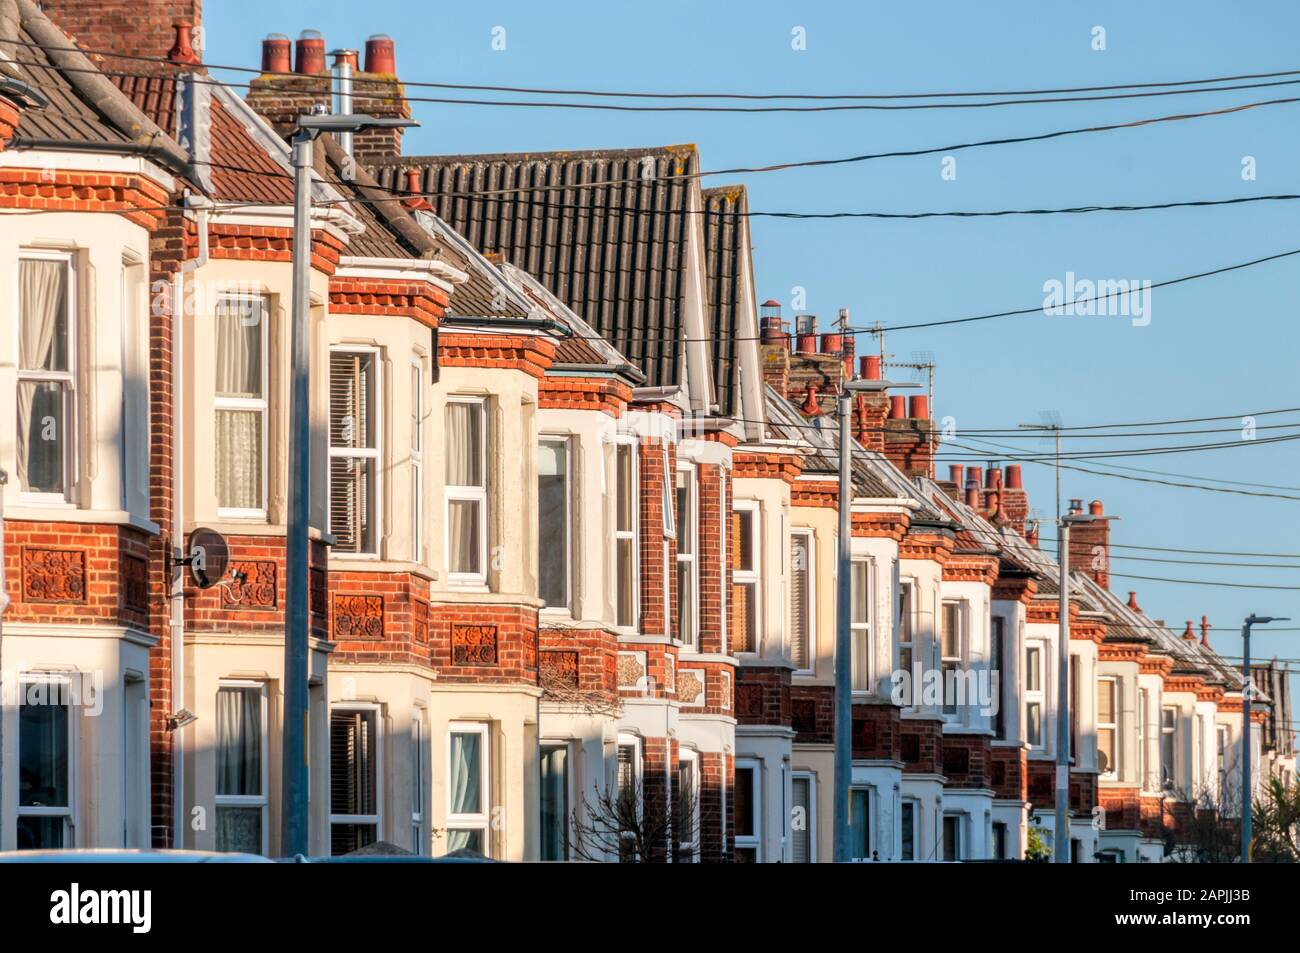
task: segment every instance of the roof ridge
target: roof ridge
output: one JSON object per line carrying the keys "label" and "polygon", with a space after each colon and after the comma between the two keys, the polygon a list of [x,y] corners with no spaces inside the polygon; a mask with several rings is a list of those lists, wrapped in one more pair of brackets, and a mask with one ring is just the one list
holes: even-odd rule
{"label": "roof ridge", "polygon": [[566,161],[602,158],[626,158],[652,154],[658,156],[687,154],[698,157],[698,147],[693,143],[644,147],[634,147],[611,149],[566,150],[482,153],[455,153],[440,155],[400,155],[368,160],[368,164],[375,167],[407,166],[460,162],[471,163],[505,161],[554,161],[561,158]]}

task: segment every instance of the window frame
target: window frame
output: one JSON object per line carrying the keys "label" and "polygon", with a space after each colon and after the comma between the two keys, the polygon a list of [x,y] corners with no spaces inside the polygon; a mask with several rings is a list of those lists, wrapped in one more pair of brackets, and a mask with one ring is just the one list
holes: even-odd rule
{"label": "window frame", "polygon": [[[561,861],[571,860],[571,840],[568,822],[574,807],[573,786],[574,782],[572,766],[573,756],[573,745],[569,739],[555,738],[546,738],[538,742],[539,760],[539,781],[540,779],[541,753],[547,749],[563,749],[565,753],[564,776],[564,811],[561,818],[563,844]],[[547,860],[541,857],[544,822],[542,815],[543,788],[539,786],[538,806],[539,814],[539,859]]]}
{"label": "window frame", "polygon": [[[1118,768],[1120,757],[1120,748],[1122,736],[1121,726],[1122,716],[1119,705],[1120,701],[1120,684],[1117,676],[1101,675],[1096,678],[1097,697],[1095,701],[1096,709],[1096,744],[1098,761],[1102,751],[1101,739],[1103,731],[1111,731],[1111,743],[1110,766],[1104,771],[1098,764],[1099,779],[1114,780],[1119,776]],[[1113,721],[1102,721],[1101,693],[1104,686],[1108,686],[1111,698],[1111,713]]]}
{"label": "window frame", "polygon": [[[451,416],[446,412],[453,405],[475,406],[479,424],[479,462],[482,486],[453,485],[447,482],[444,469],[443,491],[444,567],[446,571],[448,586],[454,588],[481,588],[487,586],[490,545],[489,539],[490,475],[488,470],[490,434],[489,427],[488,398],[483,396],[457,394],[446,397],[444,417]],[[478,502],[479,571],[475,572],[453,572],[450,529],[450,515],[453,502]],[[444,420],[444,443],[450,434],[450,428]]]}
{"label": "window frame", "polygon": [[[698,469],[694,463],[679,460],[675,471],[673,503],[677,504],[677,491],[684,488],[676,485],[678,480],[686,477],[686,497],[689,508],[689,514],[679,512],[676,516],[676,537],[678,544],[675,563],[679,584],[678,588],[677,639],[682,646],[698,652],[700,648],[699,520],[699,496]],[[690,565],[685,575],[691,591],[690,633],[682,631],[684,619],[681,586],[681,568],[684,563]],[[681,545],[684,536],[690,543],[690,552],[683,554]]]}
{"label": "window frame", "polygon": [[[918,824],[921,812],[921,802],[919,798],[911,797],[903,797],[900,801],[900,814],[899,818],[900,832],[900,845],[899,858],[900,862],[916,862],[919,844],[919,829]],[[902,834],[907,831],[909,827],[911,836],[910,857],[904,856],[905,850]],[[904,823],[905,815],[905,809],[910,809],[910,825]]]}
{"label": "window frame", "polygon": [[[15,406],[23,384],[57,383],[63,386],[64,450],[62,457],[62,489],[57,492],[29,491],[22,488],[21,480],[17,480],[21,500],[25,503],[68,507],[72,505],[79,484],[80,452],[79,442],[80,402],[78,383],[80,364],[78,360],[80,340],[76,253],[69,251],[19,249],[14,287],[15,317],[13,335],[15,382]],[[66,341],[68,371],[23,370],[21,349],[22,304],[21,279],[23,261],[61,262],[65,267],[66,285],[65,299],[67,336]],[[17,461],[19,432],[15,415],[15,464]]]}
{"label": "window frame", "polygon": [[[1047,642],[1040,639],[1026,640],[1025,649],[1025,673],[1024,680],[1025,712],[1024,739],[1032,751],[1046,751],[1048,732],[1045,725],[1046,709],[1046,694],[1045,687],[1048,677],[1046,669],[1047,656]],[[1029,715],[1031,708],[1036,706],[1038,713],[1038,731],[1039,737],[1036,744],[1030,737],[1030,727],[1033,722]],[[1038,688],[1030,688],[1030,677],[1032,673],[1037,673]],[[1031,655],[1037,655],[1037,666],[1030,664]]]}
{"label": "window frame", "polygon": [[[453,831],[481,831],[484,856],[491,857],[493,852],[491,839],[492,789],[490,769],[491,761],[489,749],[491,738],[488,724],[483,722],[452,721],[447,728],[446,763],[446,805],[445,826],[448,836]],[[479,756],[481,811],[473,814],[453,812],[452,767],[452,738],[458,734],[479,734],[481,738]]]}
{"label": "window frame", "polygon": [[[219,312],[223,303],[229,301],[258,301],[263,309],[260,322],[261,384],[262,397],[258,398],[224,397],[213,391],[214,420],[220,412],[257,412],[261,414],[261,507],[221,507],[219,497],[217,503],[217,514],[220,518],[262,520],[268,519],[270,492],[269,482],[270,474],[269,456],[270,444],[270,389],[271,341],[270,328],[272,308],[270,295],[247,292],[230,292],[219,295],[216,308]],[[221,462],[214,459],[214,475]],[[213,448],[215,454],[216,444],[214,439]]]}
{"label": "window frame", "polygon": [[878,849],[873,846],[875,841],[872,820],[873,808],[877,793],[874,786],[864,783],[851,783],[849,790],[850,835],[852,839],[850,846],[851,852],[857,850],[857,837],[852,832],[853,801],[855,796],[860,794],[865,798],[866,804],[865,816],[866,820],[865,841],[865,854],[861,856],[850,856],[849,861],[856,863],[870,862],[874,859],[872,853]]}
{"label": "window frame", "polygon": [[[640,593],[640,518],[639,507],[640,451],[639,442],[633,435],[621,434],[614,437],[614,472],[613,527],[614,555],[613,564],[615,577],[613,610],[616,629],[626,633],[635,633],[639,624],[641,604]],[[629,543],[631,565],[627,580],[630,591],[626,595],[627,608],[626,621],[620,609],[622,601],[620,589],[625,579],[619,568],[620,543]],[[631,524],[625,529],[619,529],[619,519],[625,493]],[[620,456],[626,452],[629,461],[627,487],[620,478]]]}
{"label": "window frame", "polygon": [[[914,673],[916,658],[916,603],[917,581],[916,577],[900,577],[898,586],[895,627],[896,634],[894,659],[896,668],[900,671],[906,671],[910,680]],[[907,651],[911,664],[903,666],[903,650]],[[919,686],[914,686],[912,694],[915,698]],[[912,709],[914,705],[908,704],[904,709]]]}
{"label": "window frame", "polygon": [[[793,786],[796,782],[806,783],[808,787],[806,827],[803,836],[807,838],[807,863],[817,863],[817,778],[815,772],[808,770],[793,770],[790,775],[791,781],[791,807],[793,812],[794,805]],[[796,834],[791,824],[791,863],[796,862],[793,858],[794,841]]]}
{"label": "window frame", "polygon": [[[677,850],[675,858],[678,862],[698,863],[700,858],[701,828],[700,830],[701,814],[700,796],[701,792],[701,777],[699,753],[693,749],[680,748],[678,759],[678,788],[680,797],[680,772],[683,765],[689,763],[693,795],[695,799],[691,812],[691,839],[686,841],[679,840],[676,846]],[[683,853],[688,859],[684,860]],[[672,816],[676,817],[675,811]]]}
{"label": "window frame", "polygon": [[332,489],[333,475],[332,464],[335,459],[374,460],[373,481],[371,496],[372,545],[368,548],[362,548],[359,540],[357,550],[344,550],[332,545],[330,549],[331,557],[353,560],[380,560],[383,547],[382,531],[384,504],[383,454],[382,450],[384,391],[382,350],[378,346],[341,344],[329,346],[330,363],[335,355],[371,354],[373,370],[371,409],[371,419],[365,424],[372,437],[373,447],[359,448],[335,447],[332,441],[332,407],[330,413],[328,457],[331,465],[327,475],[326,509],[327,515],[326,525],[332,528]]}
{"label": "window frame", "polygon": [[[576,560],[576,536],[573,531],[575,486],[573,467],[575,456],[573,449],[574,435],[567,433],[546,433],[539,434],[537,441],[538,451],[546,444],[557,444],[562,447],[565,461],[564,476],[564,509],[563,524],[565,563],[564,597],[562,603],[557,605],[546,604],[540,607],[539,612],[549,615],[573,615],[575,603],[574,583],[576,576],[574,569]],[[538,537],[539,579],[540,584],[540,562],[543,552],[543,542],[540,530],[540,498],[538,503],[539,525]]]}
{"label": "window frame", "polygon": [[408,467],[411,489],[411,560],[419,565],[425,562],[424,544],[424,488],[425,484],[424,465],[425,434],[424,385],[424,359],[418,354],[412,354],[410,361],[411,390],[410,394],[411,428]]}
{"label": "window frame", "polygon": [[[808,526],[793,526],[789,532],[791,557],[791,614],[788,653],[790,659],[796,666],[794,674],[811,675],[815,673],[816,642],[816,586],[815,563],[816,559],[815,530]],[[794,639],[796,627],[793,615],[794,605],[793,593],[796,579],[796,570],[793,564],[795,539],[802,539],[806,563],[803,571],[805,582],[803,633],[803,665],[795,658]]]}
{"label": "window frame", "polygon": [[735,758],[734,769],[737,788],[741,770],[748,770],[752,779],[750,797],[752,834],[741,834],[738,825],[733,839],[735,850],[754,850],[754,863],[763,863],[762,810],[763,793],[762,772],[762,762],[755,758]]}
{"label": "window frame", "polygon": [[410,738],[413,762],[412,769],[412,803],[411,818],[413,853],[427,857],[425,827],[424,823],[426,815],[425,804],[426,798],[425,765],[428,760],[425,756],[425,743],[427,712],[423,707],[415,707],[413,713],[410,730]]}
{"label": "window frame", "polygon": [[1009,628],[1007,616],[994,612],[990,617],[989,637],[990,641],[989,661],[990,677],[996,672],[997,686],[997,708],[991,717],[994,739],[1001,741],[1006,740],[1007,729],[1006,720],[1006,700],[1009,680],[1006,676],[1008,653],[1008,634]]}
{"label": "window frame", "polygon": [[[372,715],[374,732],[375,796],[376,813],[372,814],[336,814],[333,810],[332,795],[329,807],[328,821],[331,837],[335,825],[347,825],[359,827],[374,825],[376,842],[384,839],[383,819],[384,791],[384,721],[382,707],[377,703],[344,701],[330,704],[331,734],[333,725],[332,719],[335,713],[364,712]],[[333,780],[333,762],[331,758],[331,796]]]}
{"label": "window frame", "polygon": [[[1176,783],[1175,779],[1177,772],[1178,750],[1178,724],[1180,711],[1177,705],[1161,705],[1160,735],[1160,746],[1161,788],[1164,789]],[[1165,713],[1172,713],[1172,724],[1165,726]],[[1167,743],[1169,747],[1169,763],[1166,763],[1165,748]]]}
{"label": "window frame", "polygon": [[[623,798],[622,779],[619,775],[619,752],[624,749],[632,750],[631,765],[631,778],[632,796],[636,799],[636,812],[639,816],[643,808],[643,793],[641,789],[644,768],[642,739],[636,735],[620,733],[616,738],[614,762],[616,797]],[[635,860],[635,835],[629,835],[633,842],[629,856],[631,860]],[[624,862],[622,842],[629,838],[621,835],[619,862]]]}
{"label": "window frame", "polygon": [[[872,649],[874,599],[876,592],[876,572],[874,561],[869,555],[851,557],[850,565],[850,620],[851,640],[850,677],[853,695],[871,695],[874,685],[875,668]],[[867,615],[866,620],[858,620],[853,614],[857,607],[858,599],[852,596],[853,583],[858,565],[865,566],[865,604]],[[859,685],[857,673],[860,652],[864,671],[863,684]]]}
{"label": "window frame", "polygon": [[65,744],[67,800],[67,806],[21,805],[21,785],[15,798],[14,829],[16,838],[18,825],[24,817],[63,817],[63,849],[75,848],[79,816],[78,806],[80,735],[75,721],[77,706],[72,703],[71,688],[71,674],[59,672],[22,672],[18,681],[20,693],[17,706],[14,747],[16,769],[21,763],[21,710],[25,707],[47,707],[43,706],[27,706],[24,701],[28,696],[28,687],[34,684],[45,684],[48,692],[58,692],[57,697],[61,699],[59,706],[66,709],[67,740]]}
{"label": "window frame", "polygon": [[[958,704],[955,696],[957,680],[960,676],[960,669],[968,656],[969,626],[970,609],[968,600],[960,598],[940,598],[940,624],[937,643],[942,683],[943,688],[942,692],[941,713],[948,722],[962,722],[962,706]],[[944,655],[944,633],[943,628],[946,623],[949,606],[955,610],[956,642],[956,655]],[[954,697],[950,705],[948,698],[949,680],[947,674],[951,664],[954,675],[952,686]]]}
{"label": "window frame", "polygon": [[[260,779],[261,795],[226,795],[214,794],[214,805],[219,811],[220,807],[260,808],[262,822],[260,854],[266,855],[269,849],[269,812],[270,767],[269,750],[270,734],[268,721],[269,703],[267,686],[265,682],[249,679],[219,679],[217,690],[218,694],[224,689],[257,689],[260,694],[260,712],[261,754]],[[214,836],[219,828],[214,826]],[[217,751],[220,746],[218,737]]]}
{"label": "window frame", "polygon": [[[943,861],[950,862],[960,862],[964,859],[965,835],[965,825],[969,816],[964,812],[943,812],[940,835],[940,854]],[[954,837],[954,849],[952,858],[947,857],[947,829],[950,818],[953,823]]]}
{"label": "window frame", "polygon": [[[746,586],[751,589],[750,608],[753,630],[752,647],[743,651],[732,644],[733,654],[737,657],[751,657],[761,654],[764,633],[762,605],[761,568],[762,557],[760,548],[761,540],[760,524],[761,512],[760,501],[753,499],[732,499],[732,520],[737,514],[748,513],[750,524],[749,528],[751,563],[751,568],[746,569],[735,566],[731,567],[731,587]],[[743,549],[732,554],[732,560],[738,560]]]}

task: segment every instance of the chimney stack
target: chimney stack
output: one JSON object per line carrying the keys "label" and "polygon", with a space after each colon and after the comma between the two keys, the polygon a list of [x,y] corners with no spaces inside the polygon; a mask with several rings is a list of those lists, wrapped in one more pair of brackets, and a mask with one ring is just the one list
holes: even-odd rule
{"label": "chimney stack", "polygon": [[296,53],[295,72],[304,75],[312,75],[323,74],[326,70],[325,51],[325,41],[322,34],[316,30],[309,29],[301,32],[296,44]]}
{"label": "chimney stack", "polygon": [[816,316],[809,314],[798,314],[795,318],[796,346],[796,353],[803,355],[817,354],[817,327]]}
{"label": "chimney stack", "polygon": [[1193,631],[1193,622],[1187,619],[1185,628],[1182,634],[1182,639],[1190,641],[1195,641],[1196,637]]}
{"label": "chimney stack", "polygon": [[1207,616],[1203,614],[1201,620],[1201,639],[1202,643],[1206,648],[1210,648],[1208,637],[1209,625]]}
{"label": "chimney stack", "polygon": [[371,74],[379,74],[396,77],[395,50],[395,41],[389,36],[385,34],[374,34],[367,39],[365,47],[365,72]]}
{"label": "chimney stack", "polygon": [[263,40],[262,53],[262,72],[272,74],[286,74],[292,72],[292,42],[288,37],[282,34],[270,34]]}
{"label": "chimney stack", "polygon": [[790,370],[791,366],[790,339],[785,323],[782,319],[780,302],[769,298],[760,306],[761,336],[760,349],[763,365],[763,380],[785,398],[790,394]]}
{"label": "chimney stack", "polygon": [[[174,70],[169,63],[199,63],[201,51],[192,44],[202,21],[201,12],[202,0],[140,0],[130,4],[117,0],[41,0],[38,6],[53,23],[76,40],[80,48],[157,58],[126,61],[105,58],[105,69],[136,73],[171,74]],[[177,46],[176,26],[181,20],[190,26],[188,49],[178,49],[174,52],[181,59],[173,59],[173,50]]]}
{"label": "chimney stack", "polygon": [[1008,464],[1004,472],[1002,498],[1008,524],[1023,535],[1025,528],[1025,523],[1029,513],[1029,504],[1027,494],[1023,486],[1021,464]]}
{"label": "chimney stack", "polygon": [[1032,546],[1037,548],[1039,543],[1039,525],[1037,520],[1033,520],[1028,523],[1025,534],[1026,541]]}
{"label": "chimney stack", "polygon": [[[1105,516],[1102,502],[1094,499],[1087,509],[1094,520],[1073,524],[1070,529],[1070,555],[1071,565],[1089,573],[1100,586],[1109,589],[1109,552],[1110,518]],[[1070,514],[1083,515],[1082,500],[1071,500]]]}
{"label": "chimney stack", "polygon": [[949,482],[953,483],[959,490],[963,487],[963,479],[964,467],[961,465],[950,465],[950,469]]}

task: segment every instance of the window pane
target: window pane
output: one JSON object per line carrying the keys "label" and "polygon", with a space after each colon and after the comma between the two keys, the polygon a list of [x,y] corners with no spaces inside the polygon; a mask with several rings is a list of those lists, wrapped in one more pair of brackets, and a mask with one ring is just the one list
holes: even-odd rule
{"label": "window pane", "polygon": [[792,843],[791,860],[795,863],[811,863],[810,845],[813,834],[811,828],[812,821],[811,812],[811,780],[805,777],[792,778]]}
{"label": "window pane", "polygon": [[331,824],[331,856],[341,856],[377,842],[377,826],[373,824],[336,824]]}
{"label": "window pane", "polygon": [[850,811],[850,833],[853,859],[870,859],[869,796],[870,792],[864,789],[853,789],[849,792],[851,796]]}
{"label": "window pane", "polygon": [[626,444],[619,444],[616,448],[616,486],[617,490],[616,511],[616,530],[630,533],[634,526],[634,513],[633,509],[635,496],[633,484],[633,446]]}
{"label": "window pane", "polygon": [[373,423],[375,374],[375,354],[371,352],[344,353],[336,352],[330,354],[330,445],[338,449],[374,448],[374,427]]}
{"label": "window pane", "polygon": [[754,567],[753,538],[753,526],[754,512],[750,510],[738,510],[733,512],[732,529],[732,541],[733,569],[747,571],[752,571]]}
{"label": "window pane", "polygon": [[635,793],[636,773],[636,745],[619,745],[617,751],[617,780],[619,796],[625,797]]}
{"label": "window pane", "polygon": [[372,815],[378,813],[376,790],[377,771],[376,758],[376,730],[374,713],[362,711],[336,711],[331,713],[331,803],[330,812],[337,815]]}
{"label": "window pane", "polygon": [[373,458],[335,456],[330,458],[329,512],[330,520],[330,531],[336,538],[334,549],[341,552],[364,553],[374,552],[376,548],[376,522],[375,474],[377,461]]}
{"label": "window pane", "polygon": [[1097,703],[1097,722],[1105,724],[1114,724],[1114,698],[1115,682],[1102,680],[1097,683],[1098,692]]}
{"label": "window pane", "polygon": [[262,351],[264,310],[261,299],[224,299],[218,303],[216,314],[216,392],[219,397],[263,398],[263,355]]}
{"label": "window pane", "polygon": [[1098,728],[1097,744],[1098,770],[1104,774],[1113,772],[1116,768],[1115,759],[1115,728]]}
{"label": "window pane", "polygon": [[1026,691],[1041,691],[1041,650],[1037,647],[1026,650]]}
{"label": "window pane", "polygon": [[26,492],[61,493],[65,490],[64,467],[68,449],[67,385],[61,382],[20,381],[17,390],[18,405],[17,458],[21,486]]}
{"label": "window pane", "polygon": [[569,518],[567,445],[563,442],[547,442],[540,443],[538,450],[538,502],[539,524],[538,540],[539,596],[548,606],[557,607],[566,605],[568,601],[568,524]]}
{"label": "window pane", "polygon": [[484,831],[480,829],[450,829],[447,833],[447,843],[448,853],[460,850],[468,851],[479,854],[484,854]]}
{"label": "window pane", "polygon": [[69,336],[67,298],[69,269],[67,262],[30,259],[20,261],[20,308],[19,353],[20,370],[66,372],[70,370]]}
{"label": "window pane", "polygon": [[943,819],[943,847],[944,861],[956,861],[961,859],[960,828],[960,818],[954,815],[945,815]]}
{"label": "window pane", "polygon": [[870,619],[869,604],[870,593],[869,588],[869,563],[862,561],[854,561],[851,565],[851,603],[852,609],[851,618],[853,623],[858,624],[868,623]]}
{"label": "window pane", "polygon": [[216,486],[218,505],[223,508],[240,509],[261,509],[263,505],[263,470],[262,459],[263,437],[263,414],[259,411],[243,411],[217,410],[216,415]]}
{"label": "window pane", "polygon": [[811,595],[809,591],[809,536],[801,533],[791,536],[791,629],[790,650],[791,660],[798,669],[807,669],[809,662],[808,650],[810,630]]}
{"label": "window pane", "polygon": [[[69,805],[68,780],[69,708],[62,704],[24,704],[19,705],[19,806],[64,807]],[[56,683],[47,686],[53,695],[60,688]]]}
{"label": "window pane", "polygon": [[1028,743],[1033,746],[1040,746],[1042,742],[1041,711],[1041,705],[1037,702],[1029,702],[1026,709],[1027,728],[1026,732]]}
{"label": "window pane", "polygon": [[259,807],[241,807],[217,806],[216,811],[217,828],[216,833],[216,849],[221,852],[240,852],[257,854],[262,852],[263,809]]}
{"label": "window pane", "polygon": [[446,483],[450,486],[483,486],[483,404],[450,401],[447,405],[446,464]]}
{"label": "window pane", "polygon": [[755,617],[756,587],[754,583],[738,583],[733,585],[731,606],[732,630],[731,648],[735,652],[756,652],[756,621]]}
{"label": "window pane", "polygon": [[64,817],[40,816],[22,816],[17,819],[17,838],[16,849],[21,850],[50,849],[62,849],[65,845],[66,823]]}
{"label": "window pane", "polygon": [[449,500],[448,505],[448,538],[450,571],[454,573],[477,574],[483,572],[480,533],[480,512],[481,502],[476,500]]}
{"label": "window pane", "polygon": [[905,861],[915,860],[915,803],[905,800],[901,805],[901,859]]}
{"label": "window pane", "polygon": [[695,518],[692,503],[693,498],[691,485],[694,478],[693,471],[679,471],[676,475],[676,505],[678,552],[684,555],[693,553]]}
{"label": "window pane", "polygon": [[958,658],[960,654],[960,606],[955,603],[944,603],[942,609],[941,638],[941,655],[946,658]]}
{"label": "window pane", "polygon": [[899,642],[912,642],[912,617],[911,606],[913,589],[911,585],[904,584],[900,586],[898,611],[899,625]]}
{"label": "window pane", "polygon": [[567,745],[547,745],[541,749],[541,859],[545,861],[567,860],[568,787]]}
{"label": "window pane", "polygon": [[735,772],[735,796],[734,813],[737,837],[749,837],[755,835],[754,818],[754,793],[755,771],[752,767],[736,767]]}
{"label": "window pane", "polygon": [[617,606],[617,624],[621,626],[635,626],[634,611],[635,602],[634,555],[634,540],[629,538],[616,540]]}
{"label": "window pane", "polygon": [[219,688],[217,699],[217,774],[216,794],[223,795],[259,796],[263,794],[262,779],[262,710],[260,689],[251,687]]}
{"label": "window pane", "polygon": [[692,562],[677,561],[678,613],[678,634],[680,639],[688,644],[694,644],[695,636],[694,572]]}
{"label": "window pane", "polygon": [[477,732],[459,732],[451,734],[450,770],[451,814],[484,814],[482,803],[483,796],[481,771],[482,765],[481,755],[482,735]]}

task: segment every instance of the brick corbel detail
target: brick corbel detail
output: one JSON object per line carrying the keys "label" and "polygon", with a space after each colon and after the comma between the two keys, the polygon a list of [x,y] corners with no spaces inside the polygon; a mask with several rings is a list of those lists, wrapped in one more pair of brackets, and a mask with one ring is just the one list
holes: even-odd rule
{"label": "brick corbel detail", "polygon": [[992,587],[998,579],[999,562],[996,556],[955,555],[943,564],[942,580],[949,581],[981,582]]}
{"label": "brick corbel detail", "polygon": [[[63,170],[45,170],[6,168],[0,170],[0,208],[57,211],[118,212],[128,220],[151,232],[156,231],[162,223],[169,200],[168,194],[161,186],[142,175],[125,173],[94,173]],[[0,114],[0,139],[4,138],[4,118]]]}
{"label": "brick corbel detail", "polygon": [[550,340],[534,336],[516,336],[493,334],[447,334],[444,330],[439,340],[439,362],[442,367],[474,367],[519,370],[539,380],[554,361],[555,346]]}
{"label": "brick corbel detail", "polygon": [[870,538],[889,538],[899,542],[903,540],[910,524],[910,518],[904,513],[867,513],[853,512],[851,516],[853,537]]}
{"label": "brick corbel detail", "polygon": [[449,303],[449,297],[444,290],[429,282],[417,281],[395,281],[373,278],[335,277],[330,280],[330,312],[336,314],[388,315],[405,316],[431,328],[437,326]]}
{"label": "brick corbel detail", "polygon": [[938,563],[942,566],[951,556],[955,547],[955,541],[952,537],[941,534],[918,533],[913,531],[908,533],[899,544],[899,559],[927,560]]}
{"label": "brick corbel detail", "polygon": [[1148,653],[1148,648],[1144,645],[1137,643],[1113,642],[1102,642],[1098,649],[1098,662],[1128,662],[1141,664]]}
{"label": "brick corbel detail", "polygon": [[613,379],[572,376],[548,375],[541,377],[539,384],[539,406],[544,409],[590,410],[605,413],[616,418],[622,416],[632,397],[631,387],[624,383]]}
{"label": "brick corbel detail", "polygon": [[992,599],[1000,601],[1014,601],[1028,604],[1037,592],[1038,585],[1036,580],[1031,577],[1014,577],[1010,578],[1000,576],[993,585]]}
{"label": "brick corbel detail", "polygon": [[781,479],[793,486],[802,471],[803,465],[802,457],[791,454],[752,452],[735,452],[733,456],[733,478],[758,478]]}

